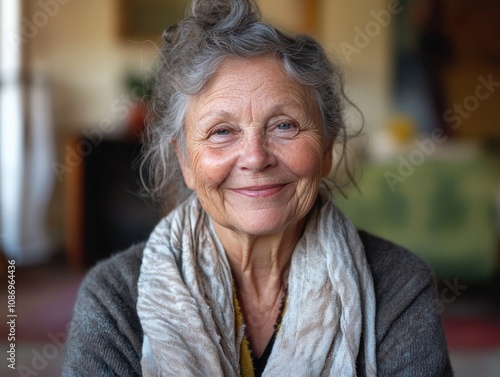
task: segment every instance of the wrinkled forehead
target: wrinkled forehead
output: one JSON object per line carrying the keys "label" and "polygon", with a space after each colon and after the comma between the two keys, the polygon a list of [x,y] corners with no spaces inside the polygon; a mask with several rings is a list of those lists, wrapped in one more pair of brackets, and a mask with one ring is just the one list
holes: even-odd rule
{"label": "wrinkled forehead", "polygon": [[266,111],[293,108],[297,111],[309,112],[312,117],[318,112],[317,101],[310,88],[306,87],[289,76],[279,59],[269,56],[257,57],[259,58],[244,59],[231,57],[224,60],[201,92],[190,98],[188,112],[195,112],[198,116],[215,111],[225,111],[235,107],[254,106],[256,110]]}

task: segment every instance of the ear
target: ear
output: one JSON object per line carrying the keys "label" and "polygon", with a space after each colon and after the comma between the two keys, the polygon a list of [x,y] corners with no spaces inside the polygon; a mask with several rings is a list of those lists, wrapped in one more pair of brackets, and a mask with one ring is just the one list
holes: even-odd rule
{"label": "ear", "polygon": [[333,163],[333,141],[329,142],[325,149],[323,153],[323,159],[321,177],[326,177],[331,171]]}
{"label": "ear", "polygon": [[194,178],[193,171],[187,153],[184,153],[179,146],[178,142],[175,138],[172,142],[183,176],[186,186],[191,190],[195,191]]}

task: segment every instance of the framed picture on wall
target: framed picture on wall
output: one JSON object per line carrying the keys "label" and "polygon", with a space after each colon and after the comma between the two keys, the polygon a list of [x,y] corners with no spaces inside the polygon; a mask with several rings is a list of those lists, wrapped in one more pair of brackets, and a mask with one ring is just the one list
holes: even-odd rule
{"label": "framed picture on wall", "polygon": [[157,39],[167,27],[175,24],[182,19],[188,0],[119,0],[121,15],[120,35],[125,39],[141,41],[147,39]]}

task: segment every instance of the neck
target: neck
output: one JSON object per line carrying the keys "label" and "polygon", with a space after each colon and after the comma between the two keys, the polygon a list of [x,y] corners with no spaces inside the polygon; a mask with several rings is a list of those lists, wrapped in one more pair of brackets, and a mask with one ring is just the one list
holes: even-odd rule
{"label": "neck", "polygon": [[268,235],[252,235],[239,233],[214,223],[214,228],[225,250],[240,296],[250,296],[260,302],[259,298],[281,295],[286,285],[291,258],[295,247],[302,234],[305,223],[305,218],[281,232]]}
{"label": "neck", "polygon": [[214,223],[214,228],[225,250],[237,288],[237,295],[239,303],[246,326],[246,333],[252,349],[256,356],[260,358],[272,336],[283,297],[285,293],[292,254],[305,226],[304,219],[283,231],[275,234],[259,236],[238,233]]}

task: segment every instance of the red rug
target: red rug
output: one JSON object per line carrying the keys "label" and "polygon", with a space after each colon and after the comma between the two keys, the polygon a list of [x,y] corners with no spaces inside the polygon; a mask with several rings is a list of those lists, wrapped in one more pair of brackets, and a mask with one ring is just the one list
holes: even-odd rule
{"label": "red rug", "polygon": [[476,318],[472,319],[468,318],[445,318],[443,322],[448,344],[450,348],[490,348],[500,346],[500,318]]}

